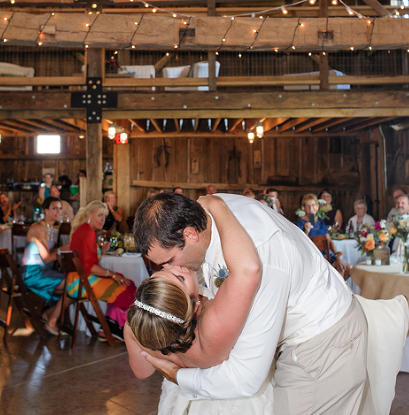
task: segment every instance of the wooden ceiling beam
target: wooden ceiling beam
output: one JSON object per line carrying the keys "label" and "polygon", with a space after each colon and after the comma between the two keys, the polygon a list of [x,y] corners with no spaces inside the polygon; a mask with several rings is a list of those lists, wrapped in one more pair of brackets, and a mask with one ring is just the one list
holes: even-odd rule
{"label": "wooden ceiling beam", "polygon": [[36,130],[30,126],[24,124],[24,121],[23,121],[4,120],[6,121],[2,121],[1,125],[5,127],[9,127],[10,129],[14,131],[20,132],[22,131],[26,133],[31,134]]}
{"label": "wooden ceiling beam", "polygon": [[[243,122],[244,118],[240,118],[236,119],[229,119],[229,127],[228,132],[230,133],[232,132]],[[230,125],[231,123],[231,127]]]}
{"label": "wooden ceiling beam", "polygon": [[129,119],[130,123],[135,127],[141,132],[145,132],[145,129],[140,125],[138,121],[133,119]]}
{"label": "wooden ceiling beam", "polygon": [[398,117],[386,117],[382,118],[378,118],[364,121],[363,123],[353,128],[347,128],[346,132],[350,133],[369,127],[374,125],[379,124],[393,120],[397,118]]}
{"label": "wooden ceiling beam", "polygon": [[[52,22],[48,22],[50,13],[41,13],[36,10],[36,14],[16,10],[8,24],[6,33],[9,45],[32,46],[38,37],[38,28],[46,24],[55,31],[56,36],[42,35],[43,46],[68,47],[83,47],[84,37],[93,48],[129,48],[135,32],[135,13],[122,13],[115,14],[101,13],[89,31],[85,24],[90,22],[87,14],[56,12]],[[351,33],[354,33],[353,43],[356,49],[366,48],[368,44],[368,29],[366,19],[346,19],[342,17],[320,18],[305,18],[303,30],[294,32],[298,24],[298,18],[294,17],[271,19],[265,21],[262,31],[254,42],[254,26],[259,26],[259,18],[252,17],[235,20],[223,45],[223,50],[240,51],[252,43],[254,51],[271,50],[272,47],[286,48],[295,42],[297,50],[314,51],[322,51],[322,42],[316,34],[324,27],[338,34],[325,46],[329,50],[348,50],[351,45]],[[179,21],[170,15],[144,14],[143,31],[138,33],[137,49],[171,50],[179,41]],[[194,43],[185,39],[180,46],[180,50],[214,50],[219,44],[230,24],[230,20],[217,16],[190,17],[189,29],[195,29]],[[406,47],[409,43],[409,21],[405,19],[385,19],[374,26],[371,38],[372,48],[391,48]],[[0,20],[10,17],[10,10],[0,10]],[[375,0],[371,0],[371,8],[376,4]]]}
{"label": "wooden ceiling beam", "polygon": [[[179,119],[175,118],[174,121],[174,122],[176,129],[177,132],[180,133],[180,130]],[[195,128],[196,130],[196,126],[195,124]]]}
{"label": "wooden ceiling beam", "polygon": [[288,121],[283,124],[280,125],[277,130],[280,133],[284,132],[288,130],[292,129],[298,125],[308,120],[308,118],[296,118]]}
{"label": "wooden ceiling beam", "polygon": [[345,122],[354,118],[351,118],[353,117],[349,118],[339,119],[339,118],[327,123],[324,123],[321,125],[312,129],[313,134],[314,133],[317,133],[327,128],[329,129],[331,127]]}
{"label": "wooden ceiling beam", "polygon": [[331,118],[320,118],[316,119],[313,119],[308,122],[307,122],[301,126],[297,126],[295,130],[296,134],[297,133],[304,131],[317,125],[325,122],[329,120]]}
{"label": "wooden ceiling beam", "polygon": [[156,120],[152,118],[150,118],[150,120],[152,124],[159,133],[163,133],[163,129],[161,128]]}
{"label": "wooden ceiling beam", "polygon": [[388,16],[390,13],[385,7],[376,0],[363,0],[365,4],[366,4],[374,9],[376,13],[380,16]]}
{"label": "wooden ceiling beam", "polygon": [[214,122],[211,132],[214,133],[216,132],[219,125],[222,119],[223,118],[217,118]]}
{"label": "wooden ceiling beam", "polygon": [[278,126],[281,124],[285,123],[288,119],[288,118],[283,117],[280,117],[276,118],[267,118],[263,123],[264,130],[265,132],[269,131]]}

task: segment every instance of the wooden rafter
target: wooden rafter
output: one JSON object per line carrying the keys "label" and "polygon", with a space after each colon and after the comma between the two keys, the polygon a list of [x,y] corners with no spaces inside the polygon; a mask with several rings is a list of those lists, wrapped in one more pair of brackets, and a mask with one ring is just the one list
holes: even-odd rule
{"label": "wooden rafter", "polygon": [[278,127],[278,132],[281,133],[291,129],[299,124],[300,124],[308,120],[308,118],[295,118],[297,119],[292,119],[286,122]]}
{"label": "wooden rafter", "polygon": [[221,118],[217,118],[214,122],[211,132],[213,133],[216,132],[219,125],[221,121]]}
{"label": "wooden rafter", "polygon": [[263,122],[265,132],[269,131],[274,128],[284,123],[288,120],[288,118],[280,117],[278,118],[271,118],[265,119],[264,124]]}
{"label": "wooden rafter", "polygon": [[387,117],[383,118],[379,118],[373,119],[368,121],[368,120],[365,121],[361,124],[352,128],[348,128],[348,131],[349,133],[357,131],[368,127],[374,125],[379,124],[390,121],[396,119],[396,117]]}
{"label": "wooden rafter", "polygon": [[298,133],[306,130],[320,124],[325,122],[329,120],[329,118],[320,118],[316,119],[312,119],[300,126],[297,126],[295,130],[296,133]]}
{"label": "wooden rafter", "polygon": [[129,122],[141,132],[145,132],[145,129],[139,124],[138,120],[130,119],[129,118]]}
{"label": "wooden rafter", "polygon": [[155,119],[151,118],[150,120],[152,124],[159,133],[163,133],[163,131],[161,127],[160,127],[158,123]]}
{"label": "wooden rafter", "polygon": [[177,132],[180,133],[180,129],[179,120],[175,118],[174,121],[174,122],[176,129]]}
{"label": "wooden rafter", "polygon": [[366,4],[374,9],[376,13],[380,16],[386,16],[390,15],[390,12],[381,4],[376,0],[363,0],[365,4]]}
{"label": "wooden rafter", "polygon": [[195,118],[195,122],[194,133],[196,134],[198,132],[200,120],[199,118]]}
{"label": "wooden rafter", "polygon": [[[229,129],[228,132],[230,133],[234,131],[242,122],[245,119],[241,118],[240,118],[233,120],[229,120]],[[231,124],[233,125],[230,126],[230,124]]]}
{"label": "wooden rafter", "polygon": [[338,118],[340,119],[335,119],[330,122],[326,123],[324,123],[321,125],[317,127],[314,127],[312,130],[313,133],[317,133],[328,128],[328,129],[333,126],[346,122],[347,120],[351,120],[353,118]]}

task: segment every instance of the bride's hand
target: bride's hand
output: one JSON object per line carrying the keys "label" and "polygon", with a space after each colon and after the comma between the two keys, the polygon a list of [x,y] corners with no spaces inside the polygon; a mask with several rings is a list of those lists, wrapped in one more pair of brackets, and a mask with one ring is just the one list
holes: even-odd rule
{"label": "bride's hand", "polygon": [[168,380],[176,384],[177,384],[177,378],[176,380],[177,372],[181,368],[172,362],[162,359],[156,358],[152,356],[145,352],[141,352],[142,356],[159,372]]}

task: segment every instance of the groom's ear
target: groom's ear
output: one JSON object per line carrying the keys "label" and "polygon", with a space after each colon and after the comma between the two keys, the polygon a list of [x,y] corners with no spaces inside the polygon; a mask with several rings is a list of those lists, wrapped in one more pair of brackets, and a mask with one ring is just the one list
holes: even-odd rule
{"label": "groom's ear", "polygon": [[189,242],[193,243],[197,243],[199,240],[199,235],[197,231],[192,227],[186,227],[183,232],[183,235],[185,243],[189,243]]}

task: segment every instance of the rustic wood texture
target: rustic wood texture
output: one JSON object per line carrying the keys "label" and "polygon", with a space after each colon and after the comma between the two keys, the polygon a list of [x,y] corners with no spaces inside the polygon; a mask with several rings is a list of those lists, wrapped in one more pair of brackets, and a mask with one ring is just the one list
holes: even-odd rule
{"label": "rustic wood texture", "polygon": [[[140,93],[121,93],[118,97],[118,107],[114,109],[107,109],[103,111],[103,117],[109,119],[150,118],[241,118],[318,117],[331,117],[335,118],[352,117],[372,117],[409,116],[409,94],[405,91],[356,91],[331,91],[273,92],[233,93],[222,92],[214,93],[156,93],[152,101],[152,94]],[[0,114],[0,120],[16,118],[84,118],[85,111],[70,108],[70,93],[58,92],[51,93],[43,92],[32,92],[29,100],[26,93],[17,92],[10,94],[3,92],[0,96],[2,107]]]}
{"label": "rustic wood texture", "polygon": [[[35,41],[41,41],[44,45],[66,47],[80,47],[87,43],[93,48],[107,47],[120,48],[128,47],[170,49],[179,44],[179,28],[184,26],[180,18],[151,14],[142,14],[110,14],[90,15],[74,13],[56,13],[50,18],[51,13],[27,13],[16,10],[3,36],[11,44],[32,46]],[[298,18],[281,18],[267,19],[258,34],[252,50],[269,50],[273,47],[287,48],[293,45],[302,50],[322,50],[323,42],[317,36],[318,31],[326,29],[334,32],[334,39],[324,41],[326,50],[348,49],[353,45],[356,49],[367,47],[372,28],[367,24],[366,19],[348,19],[336,17],[328,18],[307,18],[302,18],[303,26],[299,26]],[[222,44],[224,50],[242,50],[254,42],[254,30],[259,30],[261,23],[260,19],[248,17],[236,18],[232,23],[229,17],[206,16],[206,17],[191,17],[189,27],[195,30],[194,42],[185,40],[180,46],[186,49],[215,49]],[[379,48],[404,47],[409,43],[409,22],[405,19],[378,19],[373,31],[371,46]],[[39,34],[39,28],[47,23],[55,34]],[[0,20],[11,17],[10,11],[0,11]],[[136,31],[135,22],[139,22],[140,28]],[[90,31],[86,24],[92,25]],[[222,42],[223,36],[226,36],[226,41]]]}

